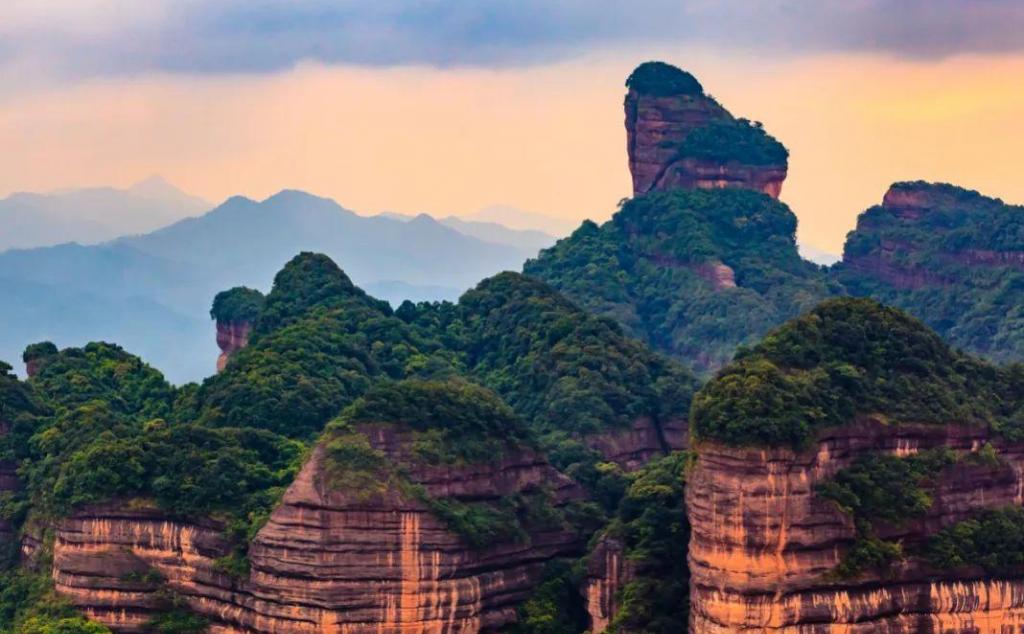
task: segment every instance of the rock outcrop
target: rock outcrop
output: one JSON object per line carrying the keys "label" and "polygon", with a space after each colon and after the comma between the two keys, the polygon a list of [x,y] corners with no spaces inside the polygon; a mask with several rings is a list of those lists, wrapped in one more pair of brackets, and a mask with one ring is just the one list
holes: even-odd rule
{"label": "rock outcrop", "polygon": [[[211,632],[319,633],[424,632],[444,633],[490,631],[515,621],[517,604],[527,597],[540,578],[545,562],[556,556],[578,554],[583,546],[578,535],[561,526],[533,529],[525,539],[474,548],[450,530],[416,497],[392,488],[380,494],[336,488],[329,474],[323,447],[312,455],[250,547],[251,575],[237,580],[218,570],[217,560],[230,550],[218,523],[177,521],[152,508],[130,504],[104,505],[81,511],[60,523],[54,548],[54,577],[59,591],[92,618],[122,632],[140,631],[170,593],[211,622]],[[510,449],[488,464],[415,468],[409,477],[430,496],[467,501],[488,501],[544,489],[556,508],[582,495],[575,485],[529,449]],[[368,427],[363,429],[374,447],[394,461],[405,461],[408,442],[391,427]]]}
{"label": "rock outcrop", "polygon": [[742,130],[747,122],[736,120],[725,108],[705,93],[697,80],[680,69],[658,62],[648,62],[637,68],[626,83],[630,90],[625,99],[625,122],[630,171],[632,175],[634,196],[671,189],[707,189],[733,187],[753,189],[778,199],[787,171],[787,162],[783,156],[781,160],[750,160],[750,154],[730,154],[726,148],[716,148],[710,154],[689,152],[685,141],[694,131],[707,129],[715,122],[733,124]]}
{"label": "rock outcrop", "polygon": [[871,419],[820,434],[813,447],[800,453],[787,449],[744,449],[703,442],[696,467],[688,479],[687,503],[692,532],[690,545],[691,591],[691,631],[697,634],[744,632],[847,634],[927,632],[990,634],[1022,631],[1024,624],[1024,577],[989,577],[979,567],[946,571],[931,569],[912,557],[896,565],[888,574],[868,573],[854,579],[842,579],[830,574],[855,540],[854,522],[829,501],[815,495],[814,487],[865,454],[878,452],[901,456],[940,446],[968,453],[992,442],[1002,459],[998,465],[963,460],[945,471],[935,485],[933,504],[927,514],[902,526],[884,526],[878,537],[901,542],[908,553],[937,530],[967,518],[979,508],[1021,504],[1024,487],[1024,445],[1002,443],[984,429],[963,426],[909,425],[892,426]]}
{"label": "rock outcrop", "polygon": [[636,419],[630,428],[590,435],[582,438],[584,444],[602,454],[606,460],[617,464],[627,471],[634,471],[654,458],[662,456],[672,451],[686,450],[688,443],[688,427],[685,420],[654,421],[651,417],[641,417]]}
{"label": "rock outcrop", "polygon": [[619,539],[606,535],[600,538],[596,545],[588,556],[586,572],[583,585],[583,594],[589,619],[590,633],[599,634],[606,630],[619,609],[622,589],[634,578],[634,565],[626,558],[623,545]]}
{"label": "rock outcrop", "polygon": [[221,372],[226,366],[228,361],[233,354],[247,346],[252,330],[252,323],[247,321],[240,321],[224,322],[217,320],[216,325],[216,340],[221,352],[217,360],[217,371]]}

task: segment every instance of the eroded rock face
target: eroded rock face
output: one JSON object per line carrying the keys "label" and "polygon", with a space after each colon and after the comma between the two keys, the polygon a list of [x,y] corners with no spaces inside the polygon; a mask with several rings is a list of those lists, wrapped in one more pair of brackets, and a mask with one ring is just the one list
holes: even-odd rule
{"label": "eroded rock face", "polygon": [[827,579],[856,537],[852,520],[814,492],[814,487],[861,456],[874,451],[902,455],[941,446],[969,452],[991,441],[1004,460],[999,466],[962,462],[942,473],[929,514],[902,527],[880,527],[879,537],[901,541],[907,551],[941,528],[968,518],[977,508],[1021,504],[1024,479],[1024,444],[1007,445],[990,438],[985,430],[961,426],[885,425],[874,420],[824,433],[809,451],[740,449],[711,444],[701,446],[697,466],[688,479],[687,503],[692,532],[689,555],[691,572],[691,631],[700,634],[734,632],[772,632],[837,634],[935,632],[990,634],[1021,631],[1024,626],[1024,578],[992,579],[981,570],[934,571],[913,560],[897,565],[889,577],[871,573],[852,580]]}
{"label": "eroded rock face", "polygon": [[252,329],[252,324],[246,321],[236,322],[224,322],[218,321],[216,325],[216,340],[221,352],[217,360],[217,372],[223,371],[231,355],[247,346]]}
{"label": "eroded rock face", "polygon": [[[127,509],[127,505],[96,507],[60,522],[55,545],[54,574],[58,590],[91,617],[119,631],[140,631],[169,589],[185,600],[189,608],[209,619],[212,632],[319,633],[421,632],[436,633],[491,631],[516,620],[516,607],[540,580],[545,562],[555,556],[580,554],[584,545],[576,534],[559,527],[533,531],[528,540],[474,549],[450,531],[422,503],[392,489],[380,495],[334,489],[326,472],[324,450],[316,450],[250,547],[251,575],[241,581],[216,571],[215,560],[228,552],[219,524],[172,521],[154,509]],[[581,495],[581,491],[531,450],[509,450],[490,464],[420,468],[411,477],[432,496],[486,501],[544,487],[557,507]],[[374,447],[400,460],[403,444],[401,434],[385,428],[365,430]],[[150,570],[159,573],[164,583],[147,582]]]}
{"label": "eroded rock face", "polygon": [[688,445],[688,426],[686,420],[673,420],[657,422],[648,417],[640,417],[627,429],[588,436],[583,439],[584,444],[600,453],[609,461],[617,464],[627,471],[636,470],[654,458],[666,455],[672,451],[685,450]]}
{"label": "eroded rock face", "polygon": [[635,572],[633,564],[625,556],[623,543],[616,538],[605,535],[598,542],[588,557],[586,574],[583,591],[590,625],[590,633],[599,634],[606,630],[619,609],[620,592],[634,577]]}
{"label": "eroded rock face", "polygon": [[625,122],[630,171],[632,176],[634,196],[671,189],[709,189],[735,187],[757,190],[778,199],[788,170],[785,164],[768,166],[746,165],[734,161],[719,163],[680,155],[678,149],[690,132],[717,120],[730,120],[733,116],[714,100],[702,94],[684,94],[665,96],[645,94],[631,88],[625,99]]}

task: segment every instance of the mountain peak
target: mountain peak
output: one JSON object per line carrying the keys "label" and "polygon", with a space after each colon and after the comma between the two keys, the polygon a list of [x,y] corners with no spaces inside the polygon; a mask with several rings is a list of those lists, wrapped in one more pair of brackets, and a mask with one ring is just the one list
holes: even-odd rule
{"label": "mountain peak", "polygon": [[768,134],[759,123],[735,117],[714,99],[704,93],[700,84],[691,74],[663,62],[646,62],[638,67],[627,80],[628,93],[625,102],[628,156],[635,196],[670,189],[704,189],[737,188],[751,189],[778,198],[788,167],[788,152],[782,144]]}
{"label": "mountain peak", "polygon": [[703,88],[697,79],[691,74],[673,65],[659,61],[649,61],[641,64],[633,71],[627,79],[625,85],[632,90],[644,94],[662,97],[682,95],[703,96]]}

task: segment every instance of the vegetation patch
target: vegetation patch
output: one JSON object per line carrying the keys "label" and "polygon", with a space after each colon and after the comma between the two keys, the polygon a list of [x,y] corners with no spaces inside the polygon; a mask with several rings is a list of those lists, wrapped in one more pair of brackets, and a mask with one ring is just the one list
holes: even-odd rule
{"label": "vegetation patch", "polygon": [[806,447],[816,433],[824,428],[849,423],[861,414],[881,415],[894,424],[904,422],[990,425],[1012,437],[1020,433],[1016,411],[1021,393],[1018,370],[1000,370],[954,350],[920,322],[902,312],[866,299],[843,298],[824,302],[814,310],[770,333],[759,345],[737,354],[737,361],[717,375],[695,397],[690,419],[696,437],[736,445]]}
{"label": "vegetation patch", "polygon": [[215,296],[210,313],[211,318],[222,323],[255,323],[262,311],[265,298],[260,291],[244,287],[236,287],[226,291],[222,291]]}
{"label": "vegetation patch", "polygon": [[938,568],[953,569],[965,566],[981,566],[987,573],[997,575],[1019,572],[1024,566],[1024,509],[1016,505],[1002,508],[981,511],[975,517],[945,528],[929,540],[924,555],[927,561]]}
{"label": "vegetation patch", "polygon": [[626,86],[638,93],[660,97],[680,95],[698,96],[703,95],[703,87],[693,75],[674,66],[660,61],[649,61],[641,64],[630,74],[626,81]]}
{"label": "vegetation patch", "polygon": [[[858,536],[834,572],[838,578],[852,578],[868,570],[884,570],[906,554],[899,543],[878,538],[875,533],[876,523],[883,522],[892,526],[900,526],[912,519],[922,517],[932,506],[935,483],[945,469],[961,461],[988,464],[991,459],[991,445],[986,446],[990,449],[966,454],[959,454],[947,448],[937,448],[902,457],[886,454],[871,454],[861,457],[851,466],[841,470],[830,480],[816,486],[816,494],[833,502],[839,510],[853,517]],[[946,547],[937,549],[934,553],[945,552],[949,554],[948,562],[955,558],[954,552],[965,552],[950,545],[953,533],[943,531],[951,537],[945,541]],[[943,539],[932,539],[932,544],[939,544]]]}
{"label": "vegetation patch", "polygon": [[706,125],[692,130],[678,148],[677,158],[690,158],[709,162],[724,163],[735,162],[747,165],[764,166],[787,166],[789,153],[783,144],[766,132],[760,122],[753,122],[742,118],[736,119],[724,118],[711,121]]}

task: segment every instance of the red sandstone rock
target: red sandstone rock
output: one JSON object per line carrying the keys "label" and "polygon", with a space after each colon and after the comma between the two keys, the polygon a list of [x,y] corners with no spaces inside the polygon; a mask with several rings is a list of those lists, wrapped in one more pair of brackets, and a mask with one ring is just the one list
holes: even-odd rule
{"label": "red sandstone rock", "polygon": [[732,115],[714,100],[704,95],[683,94],[668,96],[659,96],[644,94],[631,89],[625,99],[625,122],[629,163],[633,184],[633,195],[638,196],[649,192],[673,189],[708,189],[732,187],[753,189],[778,199],[787,173],[787,166],[754,166],[733,162],[717,163],[678,156],[678,147],[694,129],[702,127],[715,120],[732,119]]}
{"label": "red sandstone rock", "polygon": [[217,372],[223,371],[231,355],[247,346],[252,329],[252,324],[248,322],[224,322],[218,321],[216,325],[216,338],[217,344],[221,351],[217,361]]}
{"label": "red sandstone rock", "polygon": [[978,508],[1020,503],[1024,476],[1024,444],[1002,445],[985,430],[960,426],[890,425],[869,421],[823,433],[812,449],[799,453],[784,449],[742,449],[702,443],[696,468],[688,479],[687,504],[692,533],[690,546],[692,633],[751,632],[844,634],[938,632],[997,634],[1024,628],[1024,579],[991,579],[980,570],[946,572],[929,570],[914,562],[901,565],[889,576],[870,574],[845,582],[824,578],[840,561],[856,535],[850,518],[813,493],[815,486],[866,453],[878,451],[901,455],[940,446],[967,451],[992,441],[1006,462],[999,467],[962,463],[945,474],[937,484],[933,505],[926,517],[901,527],[883,527],[880,537],[901,540],[908,549],[938,529],[964,519]]}
{"label": "red sandstone rock", "polygon": [[[121,632],[139,632],[158,606],[157,584],[140,581],[150,569],[158,572],[191,609],[211,620],[211,632],[368,634],[372,632],[443,633],[493,631],[515,620],[517,607],[539,581],[545,562],[558,555],[577,555],[584,549],[578,535],[560,528],[536,529],[524,543],[497,543],[477,551],[447,529],[419,500],[405,498],[398,490],[367,497],[364,492],[335,490],[324,470],[324,451],[316,450],[250,547],[251,576],[237,581],[217,571],[213,562],[228,551],[219,523],[174,521],[155,509],[122,504],[93,507],[60,522],[57,532],[53,573],[58,591],[91,617]],[[530,450],[511,448],[488,464],[413,468],[410,477],[432,496],[452,496],[464,500],[488,500],[546,487],[557,506],[583,495],[577,486]],[[367,427],[372,445],[395,461],[407,461],[402,435],[389,428]]]}

